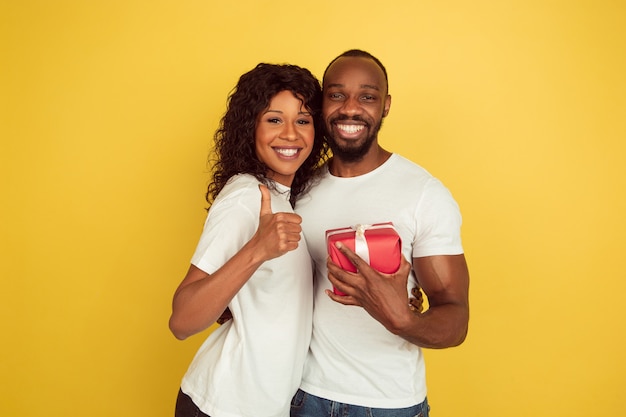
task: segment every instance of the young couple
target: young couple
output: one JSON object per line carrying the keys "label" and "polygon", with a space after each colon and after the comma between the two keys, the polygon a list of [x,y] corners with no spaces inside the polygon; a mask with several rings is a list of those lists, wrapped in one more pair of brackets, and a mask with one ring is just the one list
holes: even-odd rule
{"label": "young couple", "polygon": [[[174,295],[170,329],[181,340],[204,330],[226,314],[231,318],[210,335],[198,351],[182,381],[176,407],[176,416],[246,417],[391,416],[405,417],[428,416],[424,364],[421,348],[447,348],[464,342],[469,320],[469,276],[460,238],[461,216],[457,205],[447,189],[423,168],[380,147],[377,135],[391,106],[386,69],[378,59],[363,50],[349,50],[333,60],[324,72],[321,91],[318,80],[307,70],[296,66],[261,64],[240,78],[215,137],[215,172],[206,197],[211,206],[189,270]],[[324,231],[359,224],[371,224],[392,221],[402,240],[403,263],[395,274],[381,274],[343,245],[339,249],[357,266],[357,273],[343,271],[328,258]],[[411,308],[411,289],[418,287],[427,295],[429,308],[423,313]],[[340,296],[329,290],[334,286],[345,295]]]}

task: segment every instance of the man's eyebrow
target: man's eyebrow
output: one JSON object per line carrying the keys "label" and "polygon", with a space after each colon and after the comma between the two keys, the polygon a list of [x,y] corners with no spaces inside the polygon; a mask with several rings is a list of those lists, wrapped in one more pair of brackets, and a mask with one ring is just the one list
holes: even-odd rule
{"label": "man's eyebrow", "polygon": [[[365,84],[361,84],[359,87],[362,89],[372,89],[377,91],[381,91],[379,87],[375,85]],[[334,84],[329,84],[324,88],[340,88],[345,87],[344,84],[338,83],[332,83]]]}
{"label": "man's eyebrow", "polygon": [[359,87],[363,89],[373,89],[377,91],[378,91],[381,89],[376,85],[363,84]]}

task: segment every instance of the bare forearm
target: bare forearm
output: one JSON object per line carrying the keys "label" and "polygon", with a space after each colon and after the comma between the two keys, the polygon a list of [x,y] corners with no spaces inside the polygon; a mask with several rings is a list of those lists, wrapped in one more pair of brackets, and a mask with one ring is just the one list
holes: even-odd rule
{"label": "bare forearm", "polygon": [[294,213],[284,212],[273,213],[271,207],[271,194],[265,185],[260,185],[261,201],[257,230],[249,241],[215,273],[209,274],[192,265],[176,292],[173,301],[173,310],[169,324],[172,332],[178,339],[184,339],[207,328],[220,317],[232,299],[264,261],[276,258],[296,249],[301,238],[301,217]]}
{"label": "bare forearm", "polygon": [[453,304],[444,304],[446,305],[435,306],[423,313],[416,313],[407,309],[408,313],[386,326],[391,332],[418,346],[426,348],[439,349],[457,346],[461,344],[465,339],[468,329],[468,309],[464,306]]}
{"label": "bare forearm", "polygon": [[468,331],[469,313],[469,274],[465,257],[462,253],[461,255],[435,256],[419,258],[414,258],[414,268],[420,285],[429,300],[429,308],[424,314],[417,314],[412,317],[406,315],[399,315],[405,319],[398,327],[398,334],[411,342],[423,347],[434,348],[445,348],[459,345],[464,341]]}
{"label": "bare forearm", "polygon": [[172,333],[179,339],[184,339],[207,328],[217,320],[226,308],[232,299],[263,262],[258,253],[253,243],[249,242],[232,258],[213,274],[209,275],[192,266],[188,274],[200,274],[204,276],[189,283],[183,282],[174,295],[172,313],[169,324]]}

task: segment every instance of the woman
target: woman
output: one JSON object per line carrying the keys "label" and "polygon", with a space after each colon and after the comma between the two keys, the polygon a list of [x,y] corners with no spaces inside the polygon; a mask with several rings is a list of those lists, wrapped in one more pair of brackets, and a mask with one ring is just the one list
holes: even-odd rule
{"label": "woman", "polygon": [[216,321],[226,309],[233,317],[211,334],[200,348],[182,381],[176,408],[176,417],[198,416],[225,417],[241,416],[270,417],[288,416],[291,398],[299,386],[303,363],[310,339],[312,303],[312,268],[305,242],[301,237],[300,218],[292,209],[297,197],[305,190],[325,158],[327,149],[320,134],[321,92],[319,81],[307,70],[293,65],[260,65],[243,75],[229,98],[227,110],[215,135],[215,172],[207,193],[207,201],[211,203],[204,229],[187,273],[174,295],[170,329],[177,338],[183,339],[204,330]]}

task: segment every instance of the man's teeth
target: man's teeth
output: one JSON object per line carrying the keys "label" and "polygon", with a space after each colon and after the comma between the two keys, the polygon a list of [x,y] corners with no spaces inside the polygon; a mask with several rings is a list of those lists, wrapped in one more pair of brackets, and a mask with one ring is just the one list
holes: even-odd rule
{"label": "man's teeth", "polygon": [[277,152],[284,156],[288,157],[296,155],[298,153],[298,149],[292,148],[275,148],[276,152]]}
{"label": "man's teeth", "polygon": [[337,126],[338,128],[346,133],[351,134],[358,132],[364,129],[364,125],[350,125],[338,124]]}

